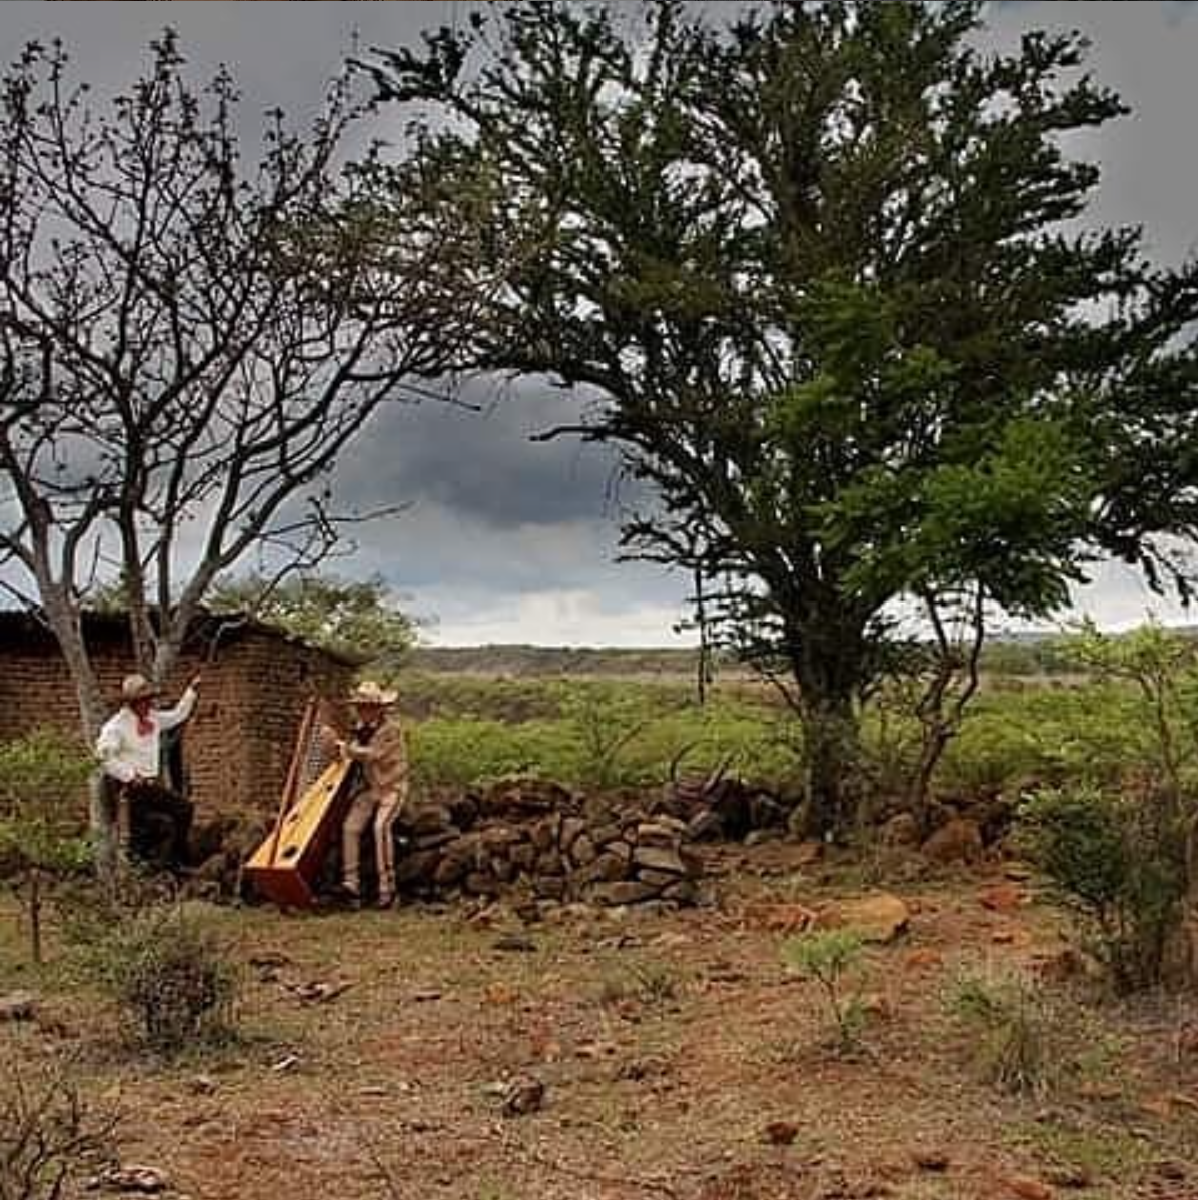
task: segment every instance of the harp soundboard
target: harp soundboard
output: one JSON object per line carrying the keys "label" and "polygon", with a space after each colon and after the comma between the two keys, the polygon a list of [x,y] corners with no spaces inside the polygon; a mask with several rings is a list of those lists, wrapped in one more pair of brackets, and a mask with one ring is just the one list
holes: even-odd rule
{"label": "harp soundboard", "polygon": [[259,894],[283,907],[308,908],[315,903],[317,881],[332,841],[341,826],[349,798],[346,783],[352,764],[349,760],[331,757],[322,737],[319,700],[315,700],[305,709],[273,831],[246,863],[245,873]]}

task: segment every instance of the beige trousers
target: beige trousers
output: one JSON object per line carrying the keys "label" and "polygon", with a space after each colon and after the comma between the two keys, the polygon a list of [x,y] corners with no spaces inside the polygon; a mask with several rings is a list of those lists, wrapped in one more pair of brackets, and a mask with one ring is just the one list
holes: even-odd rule
{"label": "beige trousers", "polygon": [[392,829],[402,809],[402,798],[398,791],[380,795],[369,788],[358,794],[352,802],[343,827],[342,861],[344,885],[356,894],[361,892],[360,862],[362,836],[372,824],[376,853],[379,896],[390,899],[395,893],[395,862]]}

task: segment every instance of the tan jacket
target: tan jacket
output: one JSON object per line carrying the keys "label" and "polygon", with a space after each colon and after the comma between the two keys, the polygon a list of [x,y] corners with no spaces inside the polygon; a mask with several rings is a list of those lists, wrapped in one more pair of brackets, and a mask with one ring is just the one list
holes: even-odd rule
{"label": "tan jacket", "polygon": [[364,745],[352,740],[345,742],[345,751],[348,757],[362,763],[367,782],[371,790],[379,795],[397,793],[401,799],[406,795],[408,784],[409,764],[405,735],[398,721],[388,718],[377,728],[368,744]]}

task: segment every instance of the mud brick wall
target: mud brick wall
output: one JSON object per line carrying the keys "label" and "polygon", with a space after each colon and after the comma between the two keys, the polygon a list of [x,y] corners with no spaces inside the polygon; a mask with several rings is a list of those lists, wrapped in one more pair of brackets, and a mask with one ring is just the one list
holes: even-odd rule
{"label": "mud brick wall", "polygon": [[[343,697],[352,682],[353,667],[315,648],[297,643],[267,629],[253,628],[219,644],[213,662],[207,663],[202,652],[184,654],[166,689],[164,703],[173,703],[193,674],[203,671],[199,702],[184,735],[184,752],[190,778],[191,796],[201,817],[257,811],[271,813],[277,807],[303,711],[313,690],[324,696]],[[55,727],[80,738],[78,710],[69,677],[54,644],[46,636],[12,622],[0,622],[0,740],[12,739],[40,726]],[[120,680],[133,669],[128,640],[105,631],[88,639],[102,687],[113,711],[119,706]]]}
{"label": "mud brick wall", "polygon": [[349,692],[353,669],[309,647],[286,645],[283,653],[277,640],[259,634],[250,636],[230,649],[222,665],[221,678],[209,694],[207,671],[201,708],[212,705],[206,726],[237,749],[235,754],[222,758],[219,754],[195,753],[192,761],[218,771],[220,776],[196,788],[196,803],[211,813],[276,811],[306,705],[313,692],[339,700]]}

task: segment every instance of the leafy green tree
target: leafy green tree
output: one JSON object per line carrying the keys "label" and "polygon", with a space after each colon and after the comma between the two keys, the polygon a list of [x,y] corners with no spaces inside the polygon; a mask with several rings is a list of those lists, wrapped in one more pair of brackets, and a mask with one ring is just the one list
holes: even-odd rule
{"label": "leafy green tree", "polygon": [[385,666],[395,666],[416,643],[418,634],[416,622],[398,608],[390,587],[382,575],[356,581],[329,574],[305,574],[291,576],[277,583],[259,574],[251,574],[216,585],[210,598],[209,607],[216,612],[247,612],[298,637],[335,652],[376,661]]}
{"label": "leafy green tree", "polygon": [[[978,49],[981,3],[874,0],[762,4],[729,19],[678,0],[654,0],[638,6],[522,2],[491,7],[465,28],[428,35],[424,49],[382,53],[366,64],[381,97],[423,114],[422,152],[444,195],[460,197],[461,223],[485,223],[473,244],[503,260],[506,285],[481,306],[466,366],[543,376],[580,387],[580,420],[562,431],[621,446],[630,472],[653,486],[660,503],[625,520],[625,551],[703,574],[708,621],[784,686],[805,726],[809,823],[816,833],[847,827],[860,797],[854,782],[861,700],[883,668],[897,611],[1042,616],[1060,608],[1093,559],[1111,554],[1143,568],[1154,585],[1188,587],[1165,536],[1193,534],[1198,516],[1194,420],[1198,364],[1191,322],[1198,313],[1198,266],[1160,270],[1147,263],[1139,230],[1082,228],[1099,167],[1070,157],[1075,137],[1127,112],[1120,99],[1082,73],[1085,45],[1076,34],[1028,33],[1013,53]],[[969,693],[969,664],[953,649],[950,666]]]}
{"label": "leafy green tree", "polygon": [[79,826],[76,800],[94,767],[78,746],[53,731],[40,730],[0,746],[0,861],[22,879],[29,920],[31,957],[36,964],[42,961],[43,877],[81,869],[90,861],[90,849],[85,830]]}

